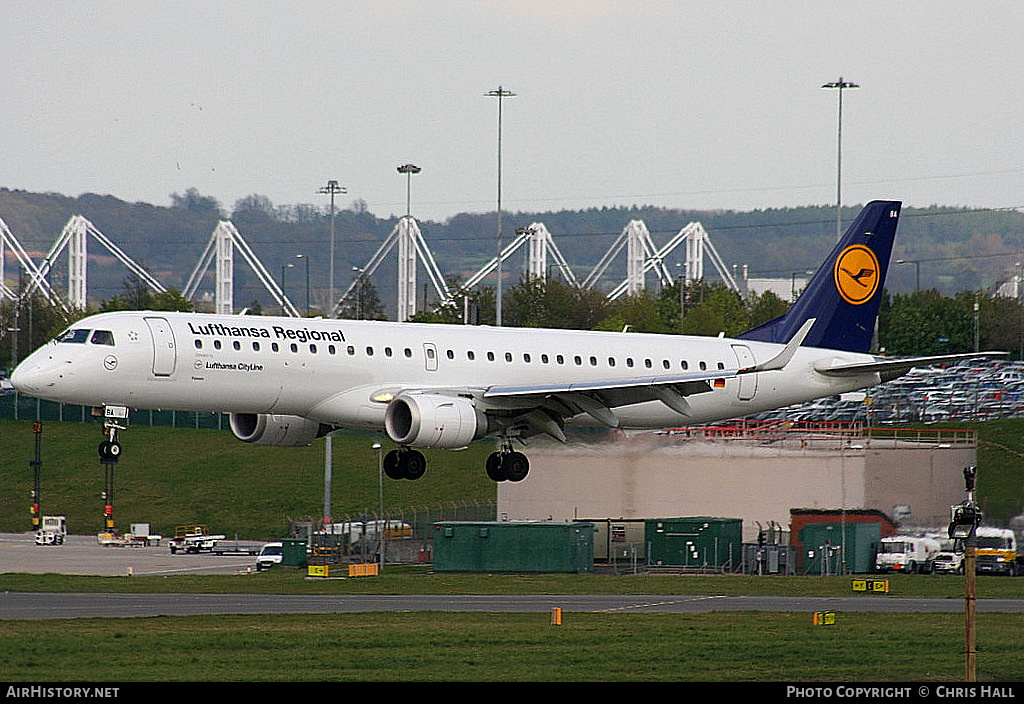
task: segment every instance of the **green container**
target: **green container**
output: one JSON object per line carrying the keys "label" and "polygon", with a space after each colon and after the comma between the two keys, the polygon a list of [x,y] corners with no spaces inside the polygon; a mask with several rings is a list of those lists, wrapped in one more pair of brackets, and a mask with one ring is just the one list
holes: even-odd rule
{"label": "green container", "polygon": [[580,573],[593,572],[594,550],[594,524],[578,522],[565,523],[543,522],[442,522],[433,525],[433,569],[439,572],[557,572]]}
{"label": "green container", "polygon": [[647,564],[661,566],[725,569],[739,569],[742,561],[742,520],[737,518],[685,517],[684,518],[648,519],[645,526],[645,538],[647,542]]}
{"label": "green container", "polygon": [[[881,527],[880,523],[850,522],[844,525],[840,522],[807,525],[800,530],[798,538],[802,546],[802,555],[801,572],[805,574],[826,575],[849,573],[869,573],[873,571],[876,550],[881,537]],[[843,558],[845,552],[845,566]]]}
{"label": "green container", "polygon": [[300,567],[306,564],[307,560],[307,541],[304,539],[286,539],[282,541],[282,566],[296,567]]}

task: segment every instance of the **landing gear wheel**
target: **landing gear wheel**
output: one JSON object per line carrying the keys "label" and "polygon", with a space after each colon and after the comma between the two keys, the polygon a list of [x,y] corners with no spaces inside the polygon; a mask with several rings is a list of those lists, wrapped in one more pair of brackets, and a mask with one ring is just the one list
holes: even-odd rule
{"label": "landing gear wheel", "polygon": [[101,461],[116,461],[121,453],[121,447],[119,443],[115,441],[103,440],[98,447],[98,453]]}
{"label": "landing gear wheel", "polygon": [[422,453],[416,450],[408,450],[400,455],[399,463],[404,477],[410,480],[415,480],[421,478],[424,474],[426,470],[426,460]]}
{"label": "landing gear wheel", "polygon": [[486,474],[490,480],[497,482],[505,481],[506,477],[502,467],[502,461],[503,457],[502,453],[494,452],[487,457],[485,468]]}
{"label": "landing gear wheel", "polygon": [[383,461],[383,469],[386,476],[391,479],[398,480],[403,478],[400,461],[400,450],[392,450],[385,454]]}
{"label": "landing gear wheel", "polygon": [[502,472],[507,480],[511,482],[519,482],[526,478],[529,472],[529,463],[528,459],[523,453],[517,452],[509,452],[504,455],[501,462]]}
{"label": "landing gear wheel", "polygon": [[403,479],[416,480],[423,476],[426,470],[426,460],[423,454],[416,450],[404,449],[395,449],[385,454],[383,461],[384,473],[391,479],[398,480]]}

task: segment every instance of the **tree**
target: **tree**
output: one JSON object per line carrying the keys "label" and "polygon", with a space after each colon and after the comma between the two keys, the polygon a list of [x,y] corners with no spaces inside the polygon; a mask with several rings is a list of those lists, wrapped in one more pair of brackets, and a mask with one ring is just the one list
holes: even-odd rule
{"label": "tree", "polygon": [[152,292],[137,274],[131,273],[123,280],[123,292],[101,302],[99,308],[100,312],[132,310],[153,310],[190,312],[194,310],[193,304],[174,289],[168,289],[163,292]]}
{"label": "tree", "polygon": [[747,306],[750,314],[750,327],[756,327],[775,319],[786,313],[790,305],[771,291],[766,291],[762,294],[752,293],[748,294]]}
{"label": "tree", "polygon": [[252,194],[236,200],[231,216],[232,220],[241,222],[250,221],[272,221],[277,219],[277,214],[273,203],[267,196]]}
{"label": "tree", "polygon": [[174,193],[170,196],[173,208],[180,208],[196,214],[203,215],[214,216],[218,218],[222,217],[222,210],[221,205],[217,199],[207,196],[202,196],[196,188],[193,187],[186,190],[185,194],[181,195]]}
{"label": "tree", "polygon": [[699,301],[691,307],[689,301],[683,321],[683,334],[714,336],[723,333],[728,337],[733,337],[750,328],[751,318],[739,293],[720,283],[710,285],[702,284]]}
{"label": "tree", "polygon": [[338,312],[338,317],[348,319],[381,320],[387,320],[379,294],[374,284],[364,273],[360,271],[356,286],[350,296],[343,303]]}

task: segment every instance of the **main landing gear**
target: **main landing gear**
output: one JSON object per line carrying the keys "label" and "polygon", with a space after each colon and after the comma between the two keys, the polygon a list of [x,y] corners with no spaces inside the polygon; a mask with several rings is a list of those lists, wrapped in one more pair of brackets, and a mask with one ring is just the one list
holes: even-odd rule
{"label": "main landing gear", "polygon": [[501,451],[491,453],[488,457],[486,463],[486,472],[488,477],[495,482],[507,481],[518,482],[526,478],[529,471],[529,461],[525,454],[513,450],[509,447],[504,447]]}
{"label": "main landing gear", "polygon": [[426,460],[423,454],[415,449],[403,448],[389,451],[383,458],[383,471],[390,479],[407,479],[414,480],[422,477],[426,469]]}
{"label": "main landing gear", "polygon": [[[495,482],[507,481],[518,482],[526,478],[529,472],[529,461],[525,454],[512,450],[511,442],[503,441],[501,450],[491,453],[486,460],[486,475]],[[394,480],[406,479],[415,480],[423,476],[426,469],[426,459],[422,453],[414,449],[403,447],[387,452],[383,458],[383,470],[385,475]]]}

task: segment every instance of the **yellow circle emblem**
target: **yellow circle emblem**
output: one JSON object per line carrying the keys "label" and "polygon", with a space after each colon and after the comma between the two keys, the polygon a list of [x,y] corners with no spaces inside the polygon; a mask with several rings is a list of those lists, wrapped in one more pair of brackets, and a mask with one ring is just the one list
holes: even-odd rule
{"label": "yellow circle emblem", "polygon": [[837,258],[834,270],[834,278],[837,289],[844,300],[853,305],[859,305],[865,303],[873,296],[877,289],[879,281],[879,264],[874,252],[864,245],[852,245],[844,250]]}

